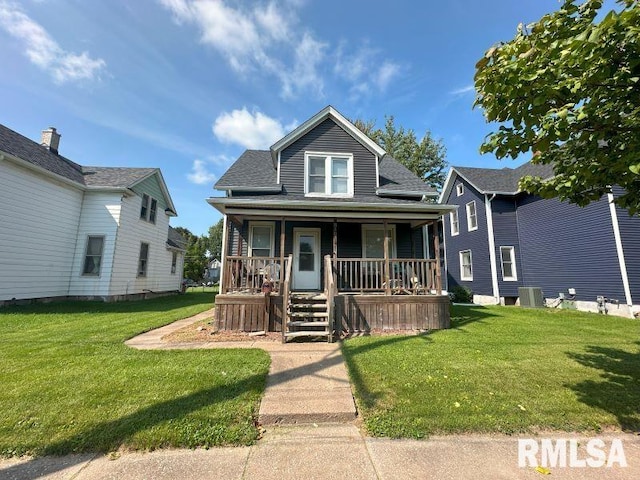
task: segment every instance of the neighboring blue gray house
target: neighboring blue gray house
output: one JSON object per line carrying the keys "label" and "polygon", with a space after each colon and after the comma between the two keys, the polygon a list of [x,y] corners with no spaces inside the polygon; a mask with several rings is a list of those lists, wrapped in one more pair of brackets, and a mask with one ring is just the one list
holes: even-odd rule
{"label": "neighboring blue gray house", "polygon": [[444,216],[444,233],[449,289],[457,285],[470,287],[476,303],[516,303],[520,287],[541,287],[544,298],[575,298],[578,309],[598,311],[597,296],[620,302],[611,302],[607,307],[610,313],[628,316],[640,310],[640,218],[632,216],[612,203],[615,192],[583,208],[553,199],[547,200],[519,191],[518,182],[523,176],[530,175],[548,178],[553,175],[552,167],[528,162],[517,168],[490,169],[463,167],[451,167],[439,201],[445,204],[459,206],[458,210]]}

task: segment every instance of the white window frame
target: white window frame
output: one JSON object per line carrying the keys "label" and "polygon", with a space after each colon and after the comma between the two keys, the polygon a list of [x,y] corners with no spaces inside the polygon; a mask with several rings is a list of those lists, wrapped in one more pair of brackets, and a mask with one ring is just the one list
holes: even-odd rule
{"label": "white window frame", "polygon": [[464,184],[460,183],[459,183],[457,184],[456,185],[456,196],[462,196],[464,193]]}
{"label": "white window frame", "polygon": [[[367,257],[366,252],[366,231],[374,231],[379,230],[384,232],[384,226],[380,224],[363,224],[361,232],[362,254],[362,258],[380,258],[378,257]],[[393,259],[397,257],[396,226],[392,224],[387,226],[387,228],[390,233],[390,245],[389,258]]]}
{"label": "white window frame", "polygon": [[247,247],[247,252],[249,257],[253,256],[253,233],[255,227],[268,227],[270,230],[270,251],[268,257],[274,257],[275,241],[275,222],[257,222],[249,222],[248,228],[249,230],[249,235]]}
{"label": "white window frame", "polygon": [[[478,216],[476,204],[475,200],[466,204],[466,209],[467,223],[468,231],[474,231],[478,229]],[[474,220],[475,226],[472,226],[471,218],[475,219]],[[473,206],[473,215],[471,215],[471,206]]]}
{"label": "white window frame", "polygon": [[142,197],[140,212],[140,219],[154,224],[156,223],[158,201],[154,198],[147,194],[143,194]]}
{"label": "white window frame", "polygon": [[[459,233],[459,219],[458,210],[453,210],[455,211],[450,212],[450,226],[451,236],[457,236]],[[455,224],[455,228],[454,230],[454,226]]]}
{"label": "white window frame", "polygon": [[178,253],[175,251],[173,251],[172,254],[171,273],[172,275],[176,275],[178,257]]}
{"label": "white window frame", "polygon": [[[100,277],[102,270],[102,263],[104,257],[105,235],[87,235],[87,239],[85,245],[85,253],[83,258],[82,271],[81,275],[87,277]],[[102,238],[102,243],[100,253],[100,255],[89,255],[89,244],[92,238]],[[88,256],[100,258],[99,265],[97,273],[90,273],[86,272],[87,260]]]}
{"label": "white window frame", "polygon": [[[150,243],[146,242],[141,242],[140,245],[139,256],[138,260],[137,273],[137,277],[147,277],[149,267],[150,247]],[[143,257],[142,256],[143,246],[147,244],[146,253],[146,257],[144,260],[144,269],[141,269]]]}
{"label": "white window frame", "polygon": [[[500,246],[500,260],[502,271],[502,277],[504,281],[517,281],[516,261],[515,256],[515,250],[514,246]],[[512,267],[512,271],[513,275],[511,276],[505,276],[504,271],[504,263],[502,253],[504,251],[509,251],[510,261]]]}
{"label": "white window frame", "polygon": [[[472,253],[470,249],[467,250],[459,251],[460,271],[460,276],[461,280],[466,281],[473,281],[473,266]],[[465,276],[463,257],[467,252],[469,255],[469,264],[471,275],[469,276]]]}
{"label": "white window frame", "polygon": [[[354,196],[354,177],[353,154],[349,153],[329,152],[321,152],[305,151],[304,176],[304,188],[305,196],[310,197],[323,197],[346,198],[350,198]],[[325,192],[309,192],[309,165],[311,157],[323,157],[325,161]],[[347,160],[347,170],[348,174],[347,187],[347,193],[334,193],[331,191],[332,181],[332,159],[338,158]]]}

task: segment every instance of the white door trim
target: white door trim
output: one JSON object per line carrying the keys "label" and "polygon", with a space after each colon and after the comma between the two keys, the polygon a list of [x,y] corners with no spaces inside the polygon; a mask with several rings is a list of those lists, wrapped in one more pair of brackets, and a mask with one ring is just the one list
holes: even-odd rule
{"label": "white door trim", "polygon": [[[302,290],[320,290],[321,284],[321,247],[321,228],[310,228],[294,227],[293,232],[293,238],[294,242],[293,247],[293,289]],[[314,268],[315,278],[313,278],[312,283],[301,283],[302,278],[298,268],[299,246],[299,239],[301,235],[314,235],[316,239],[314,254]],[[312,275],[312,273],[305,272],[305,275]],[[307,276],[306,280],[310,280]]]}

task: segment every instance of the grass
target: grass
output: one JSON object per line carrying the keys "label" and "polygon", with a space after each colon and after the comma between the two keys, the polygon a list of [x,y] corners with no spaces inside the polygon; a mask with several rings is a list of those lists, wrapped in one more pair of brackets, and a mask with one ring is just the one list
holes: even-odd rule
{"label": "grass", "polygon": [[360,337],[347,340],[343,347],[360,413],[369,434],[376,436],[420,438],[435,434],[464,433],[514,433],[556,431],[640,430],[640,322],[628,319],[564,310],[540,310],[500,307],[461,306],[452,308],[452,329],[415,336]]}
{"label": "grass", "polygon": [[122,343],[137,334],[201,312],[211,307],[214,297],[212,293],[195,290],[186,294],[143,301],[114,303],[84,302],[68,302],[1,308],[0,315],[0,456],[22,455],[63,454],[74,452],[110,452],[120,448],[148,450],[164,447],[203,447],[252,443],[258,437],[254,421],[264,387],[269,363],[268,354],[258,350],[137,351]]}

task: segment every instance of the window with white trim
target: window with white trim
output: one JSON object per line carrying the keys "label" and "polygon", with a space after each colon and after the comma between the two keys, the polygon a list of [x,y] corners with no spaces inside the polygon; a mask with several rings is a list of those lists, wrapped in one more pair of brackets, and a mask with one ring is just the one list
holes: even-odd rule
{"label": "window with white trim", "polygon": [[249,225],[248,255],[255,257],[273,257],[274,247],[274,224],[269,222],[251,222]]}
{"label": "window with white trim", "polygon": [[[385,236],[384,231],[384,226],[377,224],[364,224],[362,227],[362,254],[363,258],[384,258],[384,240]],[[388,225],[389,237],[389,258],[396,258],[396,244],[395,225]]]}
{"label": "window with white trim", "polygon": [[99,276],[100,274],[104,242],[104,236],[88,236],[85,251],[85,258],[82,275],[89,276]]}
{"label": "window with white trim", "polygon": [[462,183],[458,183],[457,185],[456,183],[456,194],[458,197],[463,195],[464,193],[464,186]]}
{"label": "window with white trim", "polygon": [[476,205],[475,200],[466,204],[466,208],[467,220],[468,231],[477,230],[478,226],[477,219]]}
{"label": "window with white trim", "polygon": [[150,222],[155,224],[156,220],[157,206],[157,200],[153,198],[146,194],[143,194],[142,199],[140,214],[140,219]]}
{"label": "window with white trim", "polygon": [[353,156],[349,154],[331,153],[333,154],[315,153],[306,152],[305,155],[305,195],[310,196],[321,196],[352,197],[354,192],[353,169]]}
{"label": "window with white trim", "polygon": [[473,281],[472,255],[471,250],[459,251],[460,264],[460,268],[461,280],[468,281]]}
{"label": "window with white trim", "polygon": [[500,250],[503,281],[517,281],[517,277],[515,259],[515,248],[512,246],[501,246]]}
{"label": "window with white trim", "polygon": [[172,254],[171,273],[171,274],[175,274],[176,273],[177,265],[177,256],[178,256],[177,252],[173,251]]}
{"label": "window with white trim", "polygon": [[147,273],[148,262],[149,248],[149,244],[142,241],[139,255],[138,270],[137,277],[146,277]]}
{"label": "window with white trim", "polygon": [[456,210],[451,212],[450,213],[450,222],[451,236],[455,236],[459,234],[459,224],[458,211]]}

